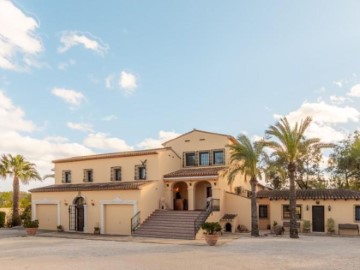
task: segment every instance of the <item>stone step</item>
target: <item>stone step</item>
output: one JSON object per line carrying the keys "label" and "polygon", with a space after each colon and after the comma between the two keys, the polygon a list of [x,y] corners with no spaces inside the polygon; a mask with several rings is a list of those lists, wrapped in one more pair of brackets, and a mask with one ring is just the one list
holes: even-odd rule
{"label": "stone step", "polygon": [[176,211],[160,210],[156,210],[153,214],[146,219],[133,234],[133,236],[146,237],[162,238],[177,239],[194,239],[195,230],[194,227],[194,222],[198,217],[207,214],[203,211]]}

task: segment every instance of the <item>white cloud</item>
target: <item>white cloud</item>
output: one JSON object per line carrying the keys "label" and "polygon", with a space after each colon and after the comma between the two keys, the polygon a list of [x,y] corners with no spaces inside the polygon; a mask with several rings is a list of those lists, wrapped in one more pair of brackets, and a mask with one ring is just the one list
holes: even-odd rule
{"label": "white cloud", "polygon": [[346,138],[346,133],[341,131],[336,130],[335,128],[328,125],[324,123],[319,123],[315,121],[313,121],[309,127],[306,132],[306,136],[310,138],[318,138],[323,142],[327,143],[336,142],[342,140]]}
{"label": "white cloud", "polygon": [[340,89],[341,88],[343,87],[343,80],[338,80],[340,81],[333,81],[333,84],[337,85]]}
{"label": "white cloud", "polygon": [[93,132],[93,129],[91,124],[83,123],[78,123],[68,122],[67,125],[70,129],[77,130],[84,132]]}
{"label": "white cloud", "polygon": [[108,45],[101,41],[99,38],[95,37],[89,33],[84,33],[77,31],[66,31],[62,33],[62,35],[59,41],[63,44],[58,48],[58,52],[63,53],[67,51],[74,46],[78,45],[82,45],[83,46],[87,49],[92,50],[100,54],[102,54],[106,53],[108,49]]}
{"label": "white cloud", "polygon": [[114,74],[112,74],[108,75],[105,79],[105,85],[107,89],[112,89],[114,86],[114,82],[113,82],[115,77]]}
{"label": "white cloud", "polygon": [[60,88],[54,88],[53,87],[52,92],[55,96],[59,97],[68,103],[75,106],[79,106],[81,103],[81,102],[85,100],[85,96],[80,92],[76,92],[76,91],[70,89]]}
{"label": "white cloud", "polygon": [[125,151],[129,151],[133,150],[133,147],[129,146],[124,140],[117,138],[112,137],[108,137],[108,134],[102,133],[95,133],[87,136],[84,140],[84,145],[88,147],[93,148],[105,150]]}
{"label": "white cloud", "polygon": [[[332,105],[326,104],[325,102],[313,103],[304,102],[298,110],[291,112],[286,116],[290,123],[298,122],[304,119],[308,116],[312,117],[313,120],[307,131],[305,135],[311,137],[315,137],[319,138],[324,142],[335,142],[344,139],[346,136],[345,132],[336,129],[336,124],[343,124],[351,122],[358,122],[360,117],[360,112],[356,109],[352,107],[347,106],[343,107]],[[279,119],[282,115],[274,115],[274,118]]]}
{"label": "white cloud", "polygon": [[14,105],[10,98],[5,95],[3,91],[0,90],[0,128],[1,132],[9,130],[30,132],[35,129],[35,124],[31,121],[24,119],[25,114],[21,108]]}
{"label": "white cloud", "polygon": [[61,70],[66,70],[67,68],[76,64],[76,61],[72,59],[69,60],[64,62],[62,62],[58,65],[58,69]]}
{"label": "white cloud", "polygon": [[102,121],[113,121],[118,119],[119,118],[115,115],[109,115],[104,117],[103,116]]}
{"label": "white cloud", "polygon": [[350,121],[354,122],[358,122],[360,117],[360,112],[356,109],[352,107],[347,106],[343,107],[332,105],[327,104],[323,102],[314,103],[304,102],[299,109],[295,111],[288,114],[287,116],[288,120],[293,122],[301,120],[308,116],[312,117],[314,121],[325,123],[346,123]]}
{"label": "white cloud", "polygon": [[152,138],[147,138],[145,139],[141,142],[137,144],[137,148],[138,147],[142,149],[149,149],[158,148],[162,147],[162,143],[163,143],[174,138],[179,136],[180,134],[177,133],[172,131],[163,131],[161,130],[158,135],[158,138],[154,139]]}
{"label": "white cloud", "polygon": [[137,80],[136,76],[128,72],[124,71],[123,70],[120,74],[119,85],[124,91],[126,95],[132,94],[138,86],[137,84]]}
{"label": "white cloud", "polygon": [[360,97],[360,84],[357,84],[353,86],[350,90],[351,91],[347,93],[347,95],[355,97]]}
{"label": "white cloud", "polygon": [[4,0],[0,0],[0,68],[12,70],[20,70],[27,67],[37,65],[34,59],[43,49],[40,38],[36,37],[35,32],[39,26],[38,22],[32,17],[27,15],[10,1]]}
{"label": "white cloud", "polygon": [[346,98],[342,96],[340,96],[332,95],[331,97],[330,95],[330,100],[332,104],[339,105],[343,104],[346,100]]}
{"label": "white cloud", "polygon": [[[78,143],[70,143],[67,138],[59,136],[51,137],[47,137],[43,139],[39,138],[33,138],[30,133],[38,129],[33,122],[25,119],[25,114],[21,108],[13,104],[12,100],[0,91],[0,145],[1,153],[21,154],[27,159],[37,165],[37,168],[41,175],[44,175],[50,173],[53,167],[52,160],[60,158],[82,155],[94,154],[94,152],[88,148]],[[21,189],[24,190],[38,186],[51,184],[54,181],[50,179],[49,181],[33,183],[29,186],[22,186]],[[0,181],[0,190],[11,190],[11,181]],[[29,135],[21,134],[26,131]]]}

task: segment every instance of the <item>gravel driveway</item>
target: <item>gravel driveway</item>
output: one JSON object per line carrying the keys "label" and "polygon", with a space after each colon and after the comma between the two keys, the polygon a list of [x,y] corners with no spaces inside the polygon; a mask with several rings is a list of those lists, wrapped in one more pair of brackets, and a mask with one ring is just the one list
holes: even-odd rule
{"label": "gravel driveway", "polygon": [[0,239],[0,269],[7,269],[91,269],[165,269],[253,269],[309,269],[313,270],[334,269],[360,269],[360,237],[334,237],[304,236],[296,240],[290,239],[286,236],[278,237],[261,237],[256,239],[245,236],[238,239],[224,242],[220,246],[211,247],[204,245],[194,244],[190,241],[183,244],[175,243],[144,243],[132,241],[127,242],[95,240],[72,239],[36,236],[38,237],[17,237]]}

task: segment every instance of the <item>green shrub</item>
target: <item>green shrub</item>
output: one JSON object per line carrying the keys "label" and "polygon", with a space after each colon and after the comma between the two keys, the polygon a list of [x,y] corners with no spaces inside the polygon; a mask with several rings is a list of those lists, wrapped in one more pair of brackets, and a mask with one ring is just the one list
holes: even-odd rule
{"label": "green shrub", "polygon": [[220,232],[222,228],[221,229],[221,225],[217,222],[206,222],[202,225],[202,229],[206,231],[207,234],[212,235],[216,233],[216,232]]}
{"label": "green shrub", "polygon": [[39,222],[40,221],[36,220],[25,219],[24,222],[23,226],[26,228],[38,228],[39,226]]}
{"label": "green shrub", "polygon": [[305,233],[306,233],[310,232],[311,228],[311,222],[308,220],[303,220],[302,225],[304,234]]}
{"label": "green shrub", "polygon": [[6,213],[2,211],[0,211],[0,228],[4,227],[5,223],[5,219]]}
{"label": "green shrub", "polygon": [[333,218],[329,218],[328,220],[327,218],[327,222],[326,224],[327,228],[327,232],[331,233],[335,232],[335,222]]}

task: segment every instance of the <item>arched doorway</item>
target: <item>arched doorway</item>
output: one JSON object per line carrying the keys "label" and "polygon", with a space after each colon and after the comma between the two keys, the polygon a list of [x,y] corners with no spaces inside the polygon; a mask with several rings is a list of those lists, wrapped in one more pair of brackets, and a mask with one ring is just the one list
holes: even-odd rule
{"label": "arched doorway", "polygon": [[202,181],[197,183],[196,182],[194,195],[195,201],[195,210],[205,210],[207,206],[208,198],[212,198],[212,187],[210,182],[206,181]]}
{"label": "arched doorway", "polygon": [[186,183],[184,182],[178,182],[173,185],[174,210],[188,210],[188,187]]}
{"label": "arched doorway", "polygon": [[84,211],[85,199],[82,197],[76,197],[73,202],[73,205],[69,206],[70,224],[70,230],[83,231],[84,231],[85,218],[84,217]]}

